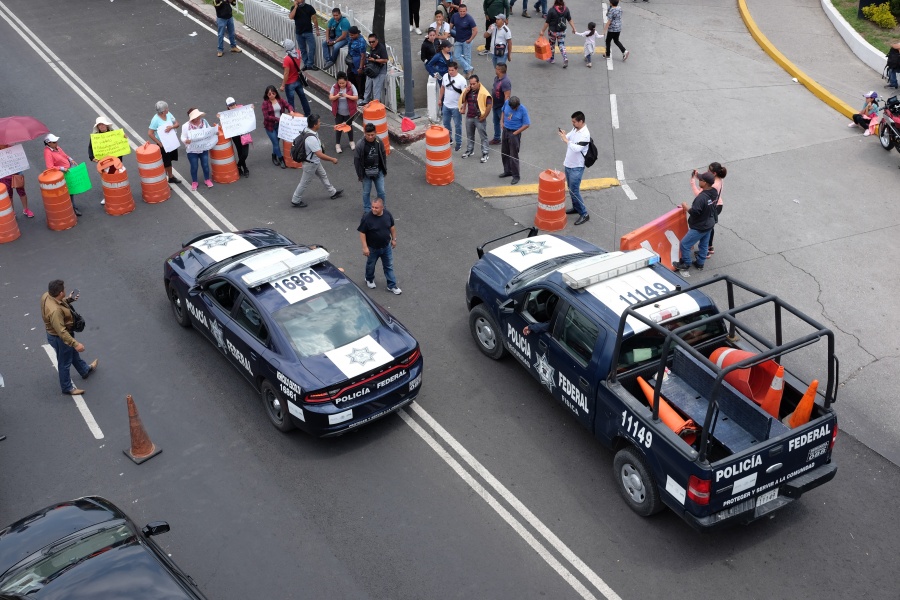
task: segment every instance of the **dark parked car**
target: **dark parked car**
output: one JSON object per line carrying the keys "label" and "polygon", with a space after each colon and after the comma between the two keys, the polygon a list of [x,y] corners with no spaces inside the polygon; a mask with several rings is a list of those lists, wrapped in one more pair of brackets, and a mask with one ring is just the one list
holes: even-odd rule
{"label": "dark parked car", "polygon": [[134,600],[150,599],[159,600],[206,599],[188,575],[182,572],[150,538],[169,531],[169,525],[162,521],[153,522],[140,529],[116,506],[101,497],[92,496],[51,505],[0,530],[0,598],[64,599],[69,600],[123,598]]}

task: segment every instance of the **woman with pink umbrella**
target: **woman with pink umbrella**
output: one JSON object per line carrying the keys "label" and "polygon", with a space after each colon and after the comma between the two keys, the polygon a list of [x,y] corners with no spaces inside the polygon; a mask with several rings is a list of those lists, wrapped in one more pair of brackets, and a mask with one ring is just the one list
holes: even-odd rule
{"label": "woman with pink umbrella", "polygon": [[[11,117],[0,118],[0,150],[18,143],[31,140],[50,131],[44,124],[33,117],[23,116],[13,116]],[[20,173],[9,174],[0,178],[0,182],[6,186],[12,202],[13,190],[18,193],[23,209],[23,214],[28,218],[34,218],[34,213],[28,208],[28,200],[24,185],[24,175]]]}

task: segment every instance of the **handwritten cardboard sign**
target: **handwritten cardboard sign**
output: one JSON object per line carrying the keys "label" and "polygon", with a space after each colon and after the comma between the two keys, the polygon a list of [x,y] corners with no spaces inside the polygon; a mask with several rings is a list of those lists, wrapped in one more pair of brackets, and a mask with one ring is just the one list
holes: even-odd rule
{"label": "handwritten cardboard sign", "polygon": [[131,152],[130,146],[124,131],[122,130],[107,131],[109,132],[91,134],[91,144],[95,158],[100,159],[110,156],[115,157],[120,157]]}
{"label": "handwritten cardboard sign", "polygon": [[5,149],[0,150],[0,178],[5,176],[21,172],[30,168],[24,149],[20,144],[17,144]]}
{"label": "handwritten cardboard sign", "polygon": [[279,121],[278,138],[290,142],[291,142],[303,131],[307,128],[307,117],[294,117],[286,114],[282,114]]}
{"label": "handwritten cardboard sign", "polygon": [[250,104],[226,111],[218,113],[218,118],[223,130],[223,134],[226,138],[230,138],[249,133],[255,130],[257,126],[256,117],[254,110],[254,106]]}

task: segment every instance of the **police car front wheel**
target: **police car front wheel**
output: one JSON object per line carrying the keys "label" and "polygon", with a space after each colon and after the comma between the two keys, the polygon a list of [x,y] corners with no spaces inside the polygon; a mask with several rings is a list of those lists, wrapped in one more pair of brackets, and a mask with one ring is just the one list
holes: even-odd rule
{"label": "police car front wheel", "polygon": [[191,324],[187,312],[183,297],[174,283],[168,283],[168,294],[172,305],[173,313],[179,325],[183,327],[190,327]]}
{"label": "police car front wheel", "polygon": [[263,381],[260,390],[261,398],[265,406],[266,413],[273,425],[281,432],[287,432],[294,429],[294,425],[288,413],[288,407],[285,400],[280,396],[274,386],[267,381]]}
{"label": "police car front wheel", "polygon": [[614,457],[614,474],[621,493],[627,504],[638,514],[645,517],[655,514],[664,508],[655,482],[641,455],[633,447],[626,447],[619,451]]}
{"label": "police car front wheel", "polygon": [[471,333],[482,353],[495,360],[499,359],[503,356],[505,351],[501,337],[499,328],[494,318],[483,305],[477,305],[471,310],[469,320]]}

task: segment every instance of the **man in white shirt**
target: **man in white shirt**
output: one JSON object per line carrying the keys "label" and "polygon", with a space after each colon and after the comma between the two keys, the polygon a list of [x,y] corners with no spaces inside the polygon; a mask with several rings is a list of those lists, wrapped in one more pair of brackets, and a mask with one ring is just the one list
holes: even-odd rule
{"label": "man in white shirt", "polygon": [[590,139],[590,133],[585,123],[585,116],[583,112],[577,111],[571,115],[573,128],[567,135],[561,128],[557,131],[561,139],[568,147],[564,163],[566,179],[573,208],[566,210],[566,214],[580,214],[579,218],[575,221],[575,226],[580,225],[588,221],[590,217],[580,194],[580,186],[585,167],[585,157]]}
{"label": "man in white shirt", "polygon": [[458,63],[452,60],[448,65],[448,71],[443,77],[441,82],[440,97],[442,105],[442,113],[443,125],[452,135],[451,120],[455,125],[455,151],[460,150],[462,139],[462,121],[458,103],[462,92],[468,85],[466,79],[458,71]]}
{"label": "man in white shirt", "polygon": [[450,33],[451,29],[449,24],[444,19],[443,12],[439,10],[435,12],[435,21],[428,26],[435,29],[436,33],[436,38],[440,40],[450,40]]}

